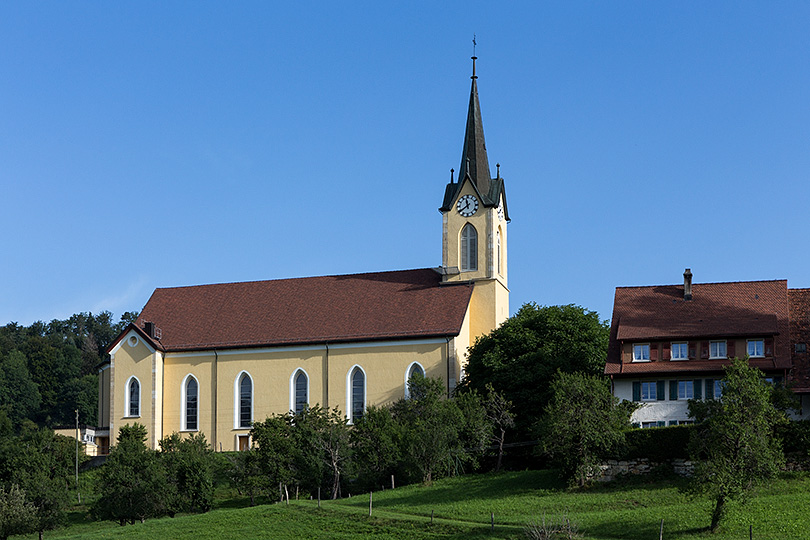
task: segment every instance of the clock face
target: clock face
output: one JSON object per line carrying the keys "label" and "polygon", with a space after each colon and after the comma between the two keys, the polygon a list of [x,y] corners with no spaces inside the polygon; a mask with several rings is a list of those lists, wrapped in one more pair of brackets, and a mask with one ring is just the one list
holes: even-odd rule
{"label": "clock face", "polygon": [[457,206],[457,210],[461,215],[465,217],[469,217],[475,214],[478,208],[478,201],[474,195],[467,194],[461,197],[458,201]]}

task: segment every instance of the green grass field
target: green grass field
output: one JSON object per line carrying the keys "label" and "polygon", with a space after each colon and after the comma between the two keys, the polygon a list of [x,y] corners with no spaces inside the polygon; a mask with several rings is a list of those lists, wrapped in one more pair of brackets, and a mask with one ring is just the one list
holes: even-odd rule
{"label": "green grass field", "polygon": [[[522,530],[526,523],[567,513],[587,539],[658,540],[660,521],[664,518],[664,538],[668,540],[709,538],[724,540],[748,538],[749,525],[753,525],[754,538],[760,540],[804,540],[810,537],[810,474],[800,473],[786,475],[760,490],[745,506],[733,505],[728,519],[720,533],[711,535],[704,531],[709,522],[710,501],[683,494],[684,482],[676,479],[653,481],[634,480],[577,491],[567,490],[549,470],[497,474],[471,475],[438,481],[431,486],[411,486],[373,493],[373,515],[368,517],[369,495],[365,494],[337,501],[323,501],[320,510],[315,501],[291,501],[289,505],[274,503],[245,508],[246,500],[237,498],[222,498],[217,508],[207,514],[158,519],[123,527],[109,522],[97,524],[88,520],[85,507],[77,507],[70,515],[71,526],[46,533],[46,538],[128,539],[167,538],[190,539],[251,538],[284,539],[370,538],[374,539],[471,538],[515,539],[523,537]],[[495,518],[495,530],[490,530],[491,512]]]}

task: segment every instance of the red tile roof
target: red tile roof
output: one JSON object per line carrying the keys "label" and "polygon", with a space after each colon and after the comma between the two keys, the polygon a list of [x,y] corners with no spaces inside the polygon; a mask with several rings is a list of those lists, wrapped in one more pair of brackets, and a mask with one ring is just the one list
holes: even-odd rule
{"label": "red tile roof", "polygon": [[454,336],[459,333],[472,293],[472,284],[442,284],[440,275],[431,268],[400,271],[220,284],[156,289],[135,323],[141,329],[146,321],[152,321],[161,331],[159,347],[166,351],[179,351],[379,340]]}
{"label": "red tile roof", "polygon": [[[788,369],[790,364],[789,316],[787,280],[693,284],[692,289],[693,299],[686,301],[683,296],[683,285],[632,287],[617,287],[615,295],[611,331],[611,338],[605,372],[611,374],[649,372],[669,369],[680,372],[693,365],[697,372],[704,369],[697,361],[677,362],[665,361],[621,366],[621,343],[631,341],[654,341],[742,337],[774,336],[776,352],[772,360],[768,358],[769,368]],[[660,364],[669,367],[654,366]]]}

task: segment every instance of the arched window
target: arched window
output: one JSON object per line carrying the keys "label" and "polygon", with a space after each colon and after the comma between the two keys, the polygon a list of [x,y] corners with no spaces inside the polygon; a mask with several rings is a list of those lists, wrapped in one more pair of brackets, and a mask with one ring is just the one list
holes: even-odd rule
{"label": "arched window", "polygon": [[140,416],[140,384],[137,378],[133,376],[130,379],[127,384],[126,390],[127,412],[127,416],[134,417]]}
{"label": "arched window", "polygon": [[498,227],[498,239],[497,237],[498,245],[498,253],[496,253],[496,254],[498,258],[498,274],[503,275],[503,266],[501,266],[502,262],[501,251],[501,229],[502,228]]}
{"label": "arched window", "polygon": [[298,369],[293,375],[291,381],[291,395],[292,397],[291,410],[297,414],[300,414],[308,405],[308,397],[309,383],[307,375],[303,369]]}
{"label": "arched window", "polygon": [[242,372],[237,378],[235,387],[236,407],[236,421],[235,423],[237,428],[250,428],[252,423],[253,401],[253,386],[251,376],[246,372]]}
{"label": "arched window", "polygon": [[348,399],[348,409],[350,413],[349,421],[352,422],[359,420],[363,416],[365,408],[365,401],[366,385],[365,374],[360,366],[355,366],[349,373],[347,389]]}
{"label": "arched window", "polygon": [[461,234],[461,248],[460,252],[461,260],[461,271],[477,271],[477,230],[469,223],[463,227]]}
{"label": "arched window", "polygon": [[410,390],[410,383],[411,379],[414,375],[418,375],[424,378],[425,374],[423,367],[417,362],[413,362],[406,371],[405,390],[405,398],[408,399],[411,393]]}
{"label": "arched window", "polygon": [[183,417],[184,423],[183,430],[198,430],[198,396],[199,386],[197,380],[191,375],[187,375],[183,389],[183,404],[184,410]]}

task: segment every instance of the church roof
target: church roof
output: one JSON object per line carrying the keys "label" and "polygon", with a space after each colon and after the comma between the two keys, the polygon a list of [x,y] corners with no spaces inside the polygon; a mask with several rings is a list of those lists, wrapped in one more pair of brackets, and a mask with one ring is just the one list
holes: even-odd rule
{"label": "church roof", "polygon": [[151,339],[156,348],[169,352],[215,349],[422,338],[455,336],[460,332],[472,292],[472,284],[442,284],[440,274],[432,269],[411,270],[206,285],[156,289],[134,324],[141,330],[150,321],[159,331],[159,339]]}

